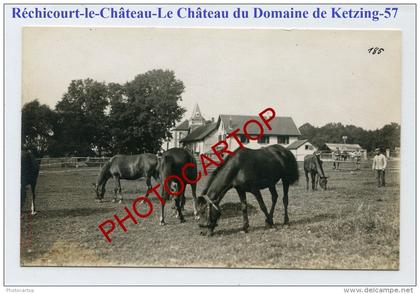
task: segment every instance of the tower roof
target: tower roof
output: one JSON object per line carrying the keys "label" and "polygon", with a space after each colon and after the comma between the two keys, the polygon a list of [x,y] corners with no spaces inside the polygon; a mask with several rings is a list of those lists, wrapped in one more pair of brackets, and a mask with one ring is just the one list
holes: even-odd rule
{"label": "tower roof", "polygon": [[193,110],[191,118],[191,120],[204,120],[204,119],[201,113],[200,109],[198,105],[198,103],[196,103]]}

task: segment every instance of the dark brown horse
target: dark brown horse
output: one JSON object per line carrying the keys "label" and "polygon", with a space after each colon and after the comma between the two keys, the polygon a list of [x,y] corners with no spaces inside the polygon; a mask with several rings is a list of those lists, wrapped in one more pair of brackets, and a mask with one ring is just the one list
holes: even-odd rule
{"label": "dark brown horse", "polygon": [[35,197],[36,199],[35,190],[38,176],[39,172],[39,165],[36,160],[34,155],[31,153],[26,151],[22,151],[21,156],[21,207],[22,209],[26,199],[26,186],[30,184],[32,195],[31,210],[31,214],[34,215],[36,214],[35,203]]}
{"label": "dark brown horse", "polygon": [[312,175],[311,176],[312,186],[312,190],[317,190],[318,180],[320,185],[325,191],[327,188],[327,178],[324,173],[321,158],[320,160],[319,155],[315,154],[309,154],[311,155],[306,155],[304,158],[304,170],[306,178],[307,188],[308,191],[309,189],[309,178],[308,174]]}
{"label": "dark brown horse", "polygon": [[[246,192],[252,193],[256,198],[266,218],[266,222],[269,226],[273,226],[273,216],[278,196],[276,189],[276,184],[281,178],[283,185],[284,223],[287,224],[289,220],[288,215],[288,194],[289,186],[297,181],[299,176],[297,163],[293,154],[285,148],[279,145],[274,145],[258,150],[254,150],[246,148],[237,150],[235,155],[227,157],[223,165],[217,168],[210,177],[203,192],[203,196],[198,197],[197,202],[200,219],[199,226],[208,229],[208,232],[211,236],[221,214],[219,204],[229,189],[235,188],[240,198],[243,216],[243,230],[247,233],[249,226],[247,211]],[[262,197],[260,190],[268,187],[272,196],[272,205],[270,211],[268,211]]]}
{"label": "dark brown horse", "polygon": [[94,184],[96,192],[96,199],[101,202],[103,200],[105,192],[105,187],[108,180],[112,177],[114,180],[115,185],[113,202],[117,202],[117,193],[121,194],[120,195],[119,203],[121,203],[122,199],[120,179],[131,180],[136,180],[145,176],[148,191],[152,188],[151,181],[152,176],[156,181],[158,178],[158,160],[155,155],[148,153],[143,154],[135,155],[117,155],[111,158],[102,168],[98,176],[96,183]]}
{"label": "dark brown horse", "polygon": [[[161,195],[163,199],[168,200],[172,196],[175,200],[175,206],[177,211],[177,215],[182,223],[185,219],[182,213],[182,208],[185,202],[185,191],[187,183],[183,180],[182,169],[186,164],[191,164],[191,167],[185,168],[185,175],[188,179],[195,180],[197,177],[196,161],[194,157],[188,150],[180,148],[171,148],[162,154],[159,166],[159,174],[161,182]],[[197,216],[196,199],[196,184],[190,184],[194,203],[194,215]],[[165,225],[165,218],[164,211],[165,205],[161,204],[161,211],[160,224]],[[170,193],[164,188],[165,182],[164,184],[165,179],[168,179],[167,188],[171,192],[181,194],[177,196],[168,194]],[[179,181],[172,176],[176,176],[182,179],[185,184],[184,185],[178,182]]]}

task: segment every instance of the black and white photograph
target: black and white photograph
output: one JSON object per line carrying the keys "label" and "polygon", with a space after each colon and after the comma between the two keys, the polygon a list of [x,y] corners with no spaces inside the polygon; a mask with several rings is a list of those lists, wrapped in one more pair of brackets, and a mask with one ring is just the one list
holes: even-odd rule
{"label": "black and white photograph", "polygon": [[140,28],[29,26],[22,30],[22,55],[20,267],[141,267],[324,270],[400,270],[401,34],[399,30],[285,29],[259,28]]}

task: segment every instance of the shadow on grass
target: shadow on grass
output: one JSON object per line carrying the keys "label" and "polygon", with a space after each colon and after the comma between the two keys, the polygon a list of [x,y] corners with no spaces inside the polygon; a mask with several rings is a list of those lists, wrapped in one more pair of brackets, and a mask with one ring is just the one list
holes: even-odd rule
{"label": "shadow on grass", "polygon": [[[90,216],[98,214],[103,214],[111,212],[116,210],[113,208],[103,208],[97,207],[99,208],[84,208],[62,209],[57,209],[53,210],[39,211],[36,216],[33,216],[33,218],[52,218],[67,217]],[[28,212],[23,212],[26,213],[30,213]]]}
{"label": "shadow on grass", "polygon": [[[224,203],[220,206],[222,214],[221,217],[223,219],[237,217],[239,216],[242,217],[242,214],[241,203],[236,203],[226,202],[228,203]],[[248,215],[252,215],[256,213],[257,212],[256,208],[248,203],[247,205],[248,207],[247,211]]]}
{"label": "shadow on grass", "polygon": [[[249,233],[261,231],[274,232],[282,228],[284,224],[278,223],[280,224],[274,224],[272,228],[266,225],[265,224],[253,227],[252,225],[249,229]],[[214,233],[215,236],[226,236],[238,234],[245,234],[241,225],[240,227],[228,229],[224,229],[216,230]]]}
{"label": "shadow on grass", "polygon": [[308,224],[322,221],[327,220],[337,219],[337,215],[333,214],[325,213],[326,214],[322,214],[316,215],[312,217],[305,217],[294,221],[292,220],[290,221],[290,225],[297,225]]}

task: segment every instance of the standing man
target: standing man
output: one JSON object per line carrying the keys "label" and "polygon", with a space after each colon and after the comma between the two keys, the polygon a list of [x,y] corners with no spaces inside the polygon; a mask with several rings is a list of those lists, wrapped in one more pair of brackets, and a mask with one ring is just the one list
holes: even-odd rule
{"label": "standing man", "polygon": [[334,162],[333,163],[333,169],[339,170],[339,161],[341,156],[340,151],[338,146],[335,151],[334,151],[332,155],[333,157]]}
{"label": "standing man", "polygon": [[357,149],[355,152],[354,156],[356,165],[356,170],[360,170],[360,163],[362,154],[360,150],[361,149]]}
{"label": "standing man", "polygon": [[385,171],[387,163],[386,157],[381,153],[379,148],[376,148],[375,151],[376,154],[373,160],[372,170],[376,171],[376,175],[377,179],[378,187],[385,186]]}

